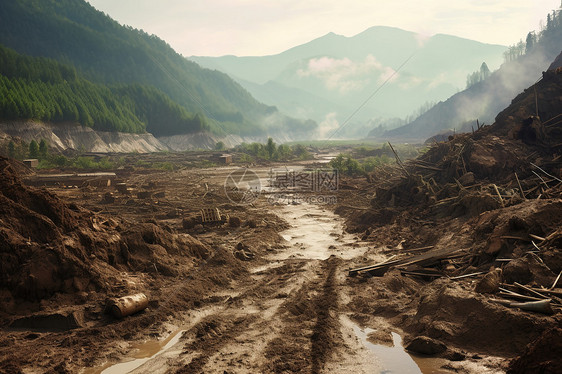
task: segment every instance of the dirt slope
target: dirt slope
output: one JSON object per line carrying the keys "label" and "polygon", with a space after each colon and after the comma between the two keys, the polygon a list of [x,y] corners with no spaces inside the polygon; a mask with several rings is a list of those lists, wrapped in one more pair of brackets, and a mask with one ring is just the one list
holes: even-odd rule
{"label": "dirt slope", "polygon": [[[553,355],[544,344],[545,339],[560,340],[561,308],[554,308],[554,316],[508,308],[493,301],[509,297],[509,292],[500,291],[499,286],[530,296],[516,283],[542,290],[550,289],[562,269],[562,179],[562,73],[549,70],[538,83],[515,98],[510,106],[499,114],[494,125],[482,127],[473,133],[451,137],[448,142],[436,144],[419,158],[405,163],[403,167],[380,169],[368,178],[369,182],[350,180],[354,195],[342,197],[337,212],[346,217],[348,229],[382,246],[387,254],[402,257],[413,254],[410,250],[423,247],[435,250],[459,249],[462,255],[449,259],[439,259],[433,265],[415,265],[388,272],[381,278],[349,279],[354,295],[348,307],[356,311],[356,318],[367,324],[374,323],[377,316],[384,316],[403,328],[411,339],[418,337],[436,339],[446,343],[450,349],[511,357],[521,354],[509,369],[513,373],[525,372],[526,363],[533,366],[533,372],[556,372]],[[358,208],[357,192],[364,197],[370,196],[370,209]],[[560,295],[542,293],[560,306]],[[445,278],[429,281],[443,275],[460,278],[453,280]],[[370,265],[365,259],[356,266]],[[559,283],[554,291],[561,292]]]}

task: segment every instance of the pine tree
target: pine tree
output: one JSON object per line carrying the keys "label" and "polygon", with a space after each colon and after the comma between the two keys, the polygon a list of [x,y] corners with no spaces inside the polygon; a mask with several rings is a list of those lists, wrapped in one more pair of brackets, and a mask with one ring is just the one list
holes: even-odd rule
{"label": "pine tree", "polygon": [[16,148],[15,144],[11,139],[8,145],[8,156],[11,158],[15,158],[16,154]]}
{"label": "pine tree", "polygon": [[269,137],[267,142],[266,149],[269,156],[269,159],[272,159],[274,152],[275,154],[276,149],[276,145],[271,137]]}
{"label": "pine tree", "polygon": [[39,147],[38,143],[34,140],[32,140],[29,145],[29,157],[32,158],[38,158],[39,156]]}
{"label": "pine tree", "polygon": [[41,140],[39,144],[39,155],[41,159],[46,159],[48,155],[48,145],[45,139],[41,139]]}
{"label": "pine tree", "polygon": [[526,41],[525,53],[528,54],[533,48],[535,44],[536,40],[536,36],[533,32],[529,32],[527,36]]}
{"label": "pine tree", "polygon": [[484,62],[483,62],[480,68],[480,80],[484,80],[488,78],[490,74],[490,71],[486,63]]}

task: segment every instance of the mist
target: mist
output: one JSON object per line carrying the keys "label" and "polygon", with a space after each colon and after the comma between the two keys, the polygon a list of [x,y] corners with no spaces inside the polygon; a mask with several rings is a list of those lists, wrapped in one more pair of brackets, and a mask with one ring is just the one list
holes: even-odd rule
{"label": "mist", "polygon": [[543,46],[537,46],[537,48],[513,61],[506,62],[486,79],[454,95],[445,101],[438,104],[427,112],[408,124],[399,128],[385,132],[380,138],[402,138],[411,141],[424,141],[434,135],[448,131],[463,132],[468,132],[476,128],[476,119],[481,123],[492,124],[497,114],[509,105],[513,98],[539,80],[560,51],[560,48],[547,48]]}

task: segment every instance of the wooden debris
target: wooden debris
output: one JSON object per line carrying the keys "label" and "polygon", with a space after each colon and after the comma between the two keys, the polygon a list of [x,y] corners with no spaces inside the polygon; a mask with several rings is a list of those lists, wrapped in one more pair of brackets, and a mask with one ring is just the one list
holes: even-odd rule
{"label": "wooden debris", "polygon": [[505,204],[502,197],[496,184],[491,185],[494,187],[495,191],[499,198],[501,206],[504,207],[505,207]]}
{"label": "wooden debris", "polygon": [[390,267],[394,265],[398,264],[403,260],[396,260],[392,261],[384,261],[384,262],[373,265],[363,267],[349,270],[349,276],[354,276],[361,273],[367,272],[373,275],[377,274],[379,270],[383,272],[382,273],[381,275],[385,273]]}
{"label": "wooden debris", "polygon": [[145,309],[148,307],[148,300],[147,296],[143,293],[137,293],[139,294],[130,295],[115,299],[108,299],[106,307],[106,310],[117,318],[122,318],[129,315],[136,313]]}
{"label": "wooden debris", "polygon": [[429,268],[422,268],[420,269],[411,270],[405,269],[400,269],[401,274],[403,275],[407,275],[423,277],[438,278],[443,276],[443,274],[435,269]]}
{"label": "wooden debris", "polygon": [[529,239],[527,238],[515,236],[505,235],[504,236],[500,236],[500,239],[509,239],[525,241],[529,241]]}
{"label": "wooden debris", "polygon": [[452,277],[448,278],[451,280],[456,280],[469,277],[485,274],[488,272],[482,271],[484,272],[479,272],[467,274],[459,276]]}
{"label": "wooden debris", "polygon": [[525,193],[522,187],[519,179],[517,173],[515,173],[515,175],[518,185],[521,195],[523,199],[526,199]]}
{"label": "wooden debris", "polygon": [[406,249],[401,252],[415,252],[425,250],[433,249],[435,247],[433,246],[425,246],[427,247],[423,247],[411,249]]}
{"label": "wooden debris", "polygon": [[541,241],[541,242],[546,240],[546,239],[536,235],[530,234],[529,235],[530,237],[539,241]]}
{"label": "wooden debris", "polygon": [[562,270],[557,277],[553,284],[550,288],[549,290],[553,290],[556,286],[562,274]]}
{"label": "wooden debris", "polygon": [[517,282],[514,282],[514,285],[524,290],[541,298],[545,299],[548,298],[544,295],[525,286]]}
{"label": "wooden debris", "polygon": [[506,300],[491,299],[490,301],[498,303],[508,307],[513,307],[528,311],[536,312],[545,314],[549,315],[554,314],[551,304],[551,299],[546,299],[534,301],[522,302],[513,302]]}
{"label": "wooden debris", "polygon": [[544,170],[538,166],[532,163],[531,164],[531,165],[538,169],[546,175],[560,182],[562,182],[562,180],[548,173]]}
{"label": "wooden debris", "polygon": [[349,276],[366,273],[375,276],[383,276],[390,268],[399,266],[404,267],[410,265],[417,265],[426,267],[434,265],[439,263],[443,260],[457,258],[465,256],[464,250],[460,249],[442,249],[438,250],[433,250],[422,254],[391,261],[387,261],[377,264],[349,270]]}
{"label": "wooden debris", "polygon": [[406,174],[407,177],[410,177],[410,174],[405,167],[397,153],[394,149],[390,142],[388,142],[389,145],[391,149],[395,156],[397,163],[405,174]]}
{"label": "wooden debris", "polygon": [[[509,284],[501,284],[499,295],[504,297],[518,300],[533,301],[537,301],[549,299],[551,300],[557,296],[562,296],[561,292],[554,291],[550,291],[545,289],[538,289],[530,287],[525,286],[515,282],[513,285]],[[562,307],[562,303],[560,303],[559,299],[555,299],[556,302],[551,302],[551,305],[557,307]],[[521,293],[513,291],[514,288],[531,294],[534,296],[525,295]]]}

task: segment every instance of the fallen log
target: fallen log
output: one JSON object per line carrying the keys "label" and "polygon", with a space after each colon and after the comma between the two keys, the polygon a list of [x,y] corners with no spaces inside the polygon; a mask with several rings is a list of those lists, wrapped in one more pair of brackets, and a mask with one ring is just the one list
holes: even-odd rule
{"label": "fallen log", "polygon": [[[499,287],[500,293],[499,291],[499,295],[504,297],[518,300],[531,301],[538,301],[542,300],[549,299],[551,300],[551,305],[554,306],[558,307],[562,307],[562,304],[556,302],[552,302],[551,298],[543,297],[539,297],[524,295],[510,290],[503,287]],[[513,285],[509,285],[507,286],[511,286]]]}
{"label": "fallen log", "polygon": [[448,279],[452,280],[456,280],[468,277],[470,277],[485,274],[488,272],[475,272],[477,273],[472,273],[459,276],[451,277]]}
{"label": "fallen log", "polygon": [[110,313],[117,318],[122,318],[129,315],[136,313],[145,309],[148,307],[148,300],[147,296],[143,293],[137,293],[139,294],[130,295],[115,299],[110,299],[106,306],[106,310]]}
{"label": "fallen log", "polygon": [[507,300],[503,300],[491,299],[492,302],[495,302],[508,307],[512,307],[518,308],[522,310],[536,312],[550,315],[555,313],[552,308],[550,299],[545,299],[537,301],[519,302],[512,302]]}

